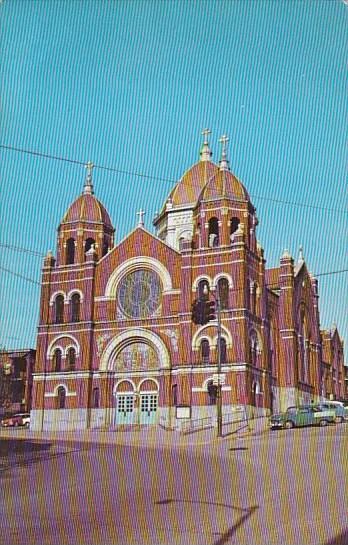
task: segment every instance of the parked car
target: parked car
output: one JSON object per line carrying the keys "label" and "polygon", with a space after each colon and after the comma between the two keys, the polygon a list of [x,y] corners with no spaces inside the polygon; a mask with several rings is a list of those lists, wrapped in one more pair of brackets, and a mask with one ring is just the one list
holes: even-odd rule
{"label": "parked car", "polygon": [[18,413],[16,414],[6,418],[2,419],[1,424],[2,427],[15,427],[22,426],[29,427],[30,423],[30,413]]}
{"label": "parked car", "polygon": [[336,415],[336,420],[335,418],[336,423],[341,423],[345,420],[348,420],[348,410],[344,405],[342,402],[336,401],[323,401],[318,404],[319,407],[326,410],[334,410]]}
{"label": "parked car", "polygon": [[309,406],[303,406],[295,407],[297,406],[290,407],[284,412],[270,416],[270,429],[278,429],[308,426],[318,425],[320,426],[324,426],[330,423],[335,423],[336,414],[334,410],[325,410],[317,406]]}

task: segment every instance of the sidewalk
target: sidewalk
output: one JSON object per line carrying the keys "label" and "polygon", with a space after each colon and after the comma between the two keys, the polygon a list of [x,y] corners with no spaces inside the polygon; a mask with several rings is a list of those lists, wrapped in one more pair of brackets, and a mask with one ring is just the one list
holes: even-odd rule
{"label": "sidewalk", "polygon": [[266,417],[249,420],[249,426],[246,421],[231,425],[223,426],[223,438],[217,438],[217,428],[211,428],[184,434],[177,431],[168,431],[158,426],[146,426],[136,429],[90,430],[56,432],[46,431],[41,432],[18,428],[0,429],[0,438],[23,439],[41,441],[78,442],[90,444],[112,444],[126,446],[168,448],[183,448],[208,445],[217,446],[227,440],[232,440],[237,438],[258,436],[268,430],[268,421]]}

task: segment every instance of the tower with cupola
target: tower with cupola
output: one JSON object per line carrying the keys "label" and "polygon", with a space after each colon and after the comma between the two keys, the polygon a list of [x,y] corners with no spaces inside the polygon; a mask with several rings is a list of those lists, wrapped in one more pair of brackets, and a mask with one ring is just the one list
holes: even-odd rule
{"label": "tower with cupola", "polygon": [[72,203],[66,212],[58,228],[57,253],[57,266],[68,266],[85,262],[87,253],[93,245],[97,259],[103,257],[113,247],[114,241],[114,230],[108,213],[99,200],[95,197],[92,178],[93,164],[89,161],[86,166],[87,174],[82,194]]}

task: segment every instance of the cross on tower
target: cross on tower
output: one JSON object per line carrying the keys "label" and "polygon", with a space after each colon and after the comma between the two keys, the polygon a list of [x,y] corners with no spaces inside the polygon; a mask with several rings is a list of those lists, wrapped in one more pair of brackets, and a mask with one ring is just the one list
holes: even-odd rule
{"label": "cross on tower", "polygon": [[211,130],[207,128],[206,128],[202,130],[202,134],[204,137],[204,144],[208,144],[208,135],[211,134]]}
{"label": "cross on tower", "polygon": [[85,167],[87,171],[87,174],[84,186],[84,190],[83,193],[86,194],[93,194],[92,172],[94,165],[91,161],[90,162],[89,160],[85,166]]}
{"label": "cross on tower", "polygon": [[141,208],[140,211],[139,211],[135,214],[140,217],[139,218],[138,226],[144,226],[144,220],[143,218],[145,214],[145,210],[144,212]]}
{"label": "cross on tower", "polygon": [[86,165],[85,166],[86,170],[87,168],[87,175],[90,176],[92,175],[92,171],[94,167],[94,164],[90,161],[88,161]]}
{"label": "cross on tower", "polygon": [[224,135],[219,138],[219,143],[223,144],[222,145],[222,153],[225,154],[226,154],[227,145],[229,141],[229,140],[228,136]]}

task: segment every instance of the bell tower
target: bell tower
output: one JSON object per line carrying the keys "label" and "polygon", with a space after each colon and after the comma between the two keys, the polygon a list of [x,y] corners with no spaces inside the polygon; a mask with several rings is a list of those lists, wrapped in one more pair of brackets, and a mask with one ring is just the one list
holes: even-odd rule
{"label": "bell tower", "polygon": [[86,165],[87,172],[82,194],[74,201],[65,214],[58,228],[57,253],[57,266],[69,266],[84,263],[87,259],[87,253],[93,246],[98,261],[113,247],[114,241],[114,230],[108,213],[100,201],[94,196],[94,192],[92,174],[94,166],[90,160]]}

